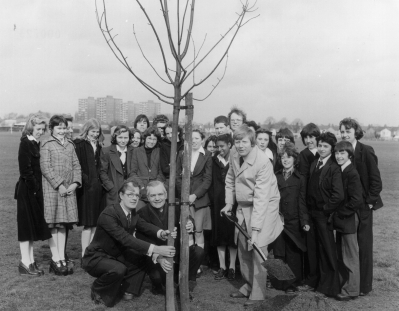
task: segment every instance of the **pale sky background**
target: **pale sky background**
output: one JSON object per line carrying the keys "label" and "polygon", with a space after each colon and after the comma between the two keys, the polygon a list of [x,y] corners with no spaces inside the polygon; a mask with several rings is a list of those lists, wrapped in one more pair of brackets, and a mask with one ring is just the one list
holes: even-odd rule
{"label": "pale sky background", "polygon": [[[194,120],[198,122],[211,122],[216,115],[227,114],[231,106],[236,105],[244,109],[250,119],[261,122],[271,115],[278,120],[285,117],[290,121],[297,117],[306,122],[337,123],[344,117],[354,117],[364,124],[399,125],[399,1],[355,0],[309,0],[303,1],[259,0],[257,4],[259,16],[240,30],[231,48],[226,76],[210,98],[203,102],[195,102]],[[94,1],[82,0],[54,1],[46,0],[2,0],[0,14],[0,117],[9,112],[28,113],[39,110],[53,112],[76,113],[79,98],[111,96],[137,102],[157,99],[141,86],[134,78],[114,57],[103,38],[96,22]],[[132,34],[133,23],[145,53],[158,69],[162,63],[155,38],[134,0],[107,0],[108,24],[114,28],[117,42],[138,74],[155,87],[172,95],[172,89],[157,78],[142,57]],[[193,36],[198,50],[206,33],[208,37],[201,52],[207,51],[233,23],[240,8],[239,0],[197,0]],[[158,1],[142,0],[159,31],[167,51],[163,21]],[[223,71],[224,62],[220,69],[202,86],[194,90],[194,98],[206,95]],[[217,49],[196,73],[197,81],[211,69],[220,56],[222,49]],[[175,15],[174,1],[169,1],[173,20]],[[163,103],[162,112],[170,113],[172,108]],[[185,63],[191,62],[192,53],[191,49]]]}

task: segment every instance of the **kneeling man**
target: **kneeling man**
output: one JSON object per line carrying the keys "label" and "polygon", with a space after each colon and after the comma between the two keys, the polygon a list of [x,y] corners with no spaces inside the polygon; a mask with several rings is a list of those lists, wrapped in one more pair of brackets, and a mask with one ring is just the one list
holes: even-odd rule
{"label": "kneeling man", "polygon": [[[138,213],[142,219],[156,226],[166,230],[168,226],[168,215],[167,192],[162,182],[158,181],[152,181],[147,186],[147,196],[149,203],[138,211]],[[196,284],[196,273],[200,266],[204,256],[204,249],[194,244],[193,235],[194,229],[193,220],[188,220],[186,226],[186,230],[191,233],[189,243],[189,291],[191,294]],[[166,259],[161,256],[158,256],[157,261],[160,265],[150,262],[151,267],[149,275],[153,285],[152,292],[155,294],[163,294],[164,292],[163,286],[165,285],[166,277],[166,273],[171,269],[171,265]],[[177,237],[175,241],[176,250],[175,267],[175,283],[178,279],[180,246],[180,208],[177,204],[175,212],[175,225],[177,229]],[[142,240],[147,241],[151,243],[166,244],[167,241],[163,242],[155,239],[146,232],[138,230],[137,233],[137,237]]]}
{"label": "kneeling man", "polygon": [[125,182],[118,193],[121,204],[114,204],[107,206],[98,218],[96,231],[91,243],[86,249],[82,262],[83,268],[92,276],[97,278],[91,288],[91,296],[96,304],[103,304],[109,307],[114,305],[119,293],[124,293],[123,299],[132,299],[134,295],[138,296],[149,264],[148,257],[159,255],[166,257],[173,257],[176,249],[172,246],[158,246],[138,239],[132,234],[138,230],[155,239],[165,240],[170,233],[144,221],[135,213],[140,193],[139,186],[134,182]]}

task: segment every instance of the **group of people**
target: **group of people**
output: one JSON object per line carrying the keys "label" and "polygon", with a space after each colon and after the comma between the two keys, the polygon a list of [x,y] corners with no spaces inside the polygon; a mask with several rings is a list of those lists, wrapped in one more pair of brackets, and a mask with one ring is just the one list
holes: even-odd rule
{"label": "group of people", "polygon": [[[181,224],[189,233],[189,290],[193,291],[203,263],[210,260],[213,250],[217,256],[214,280],[235,279],[237,256],[244,285],[230,297],[247,298],[245,305],[251,305],[266,298],[267,288],[273,287],[290,293],[315,290],[344,302],[372,291],[373,253],[372,214],[383,205],[379,194],[382,188],[377,158],[372,147],[360,143],[363,132],[358,122],[350,118],[343,119],[339,125],[342,141],[338,142],[334,134],[321,132],[312,122],[302,129],[301,136],[306,148],[298,154],[293,133],[287,128],[279,129],[274,140],[271,132],[246,119],[246,112],[234,107],[227,116],[219,116],[214,119],[215,135],[207,137],[199,130],[193,130],[190,170],[190,218],[184,225],[179,222],[183,168],[184,146],[183,129],[178,126],[176,161],[176,204],[168,204],[167,195],[170,173],[172,125],[164,114],[155,117],[151,126],[146,115],[138,115],[131,129],[123,125],[116,126],[111,133],[111,145],[106,148],[100,123],[95,119],[87,120],[77,138],[72,137],[71,120],[59,115],[53,116],[48,123],[39,115],[30,116],[23,131],[18,156],[20,177],[16,187],[18,235],[21,253],[19,274],[29,276],[39,276],[45,273],[33,256],[33,241],[48,240],[52,256],[48,272],[58,275],[73,274],[74,262],[66,254],[68,234],[73,225],[83,226],[81,240],[81,267],[96,279],[91,288],[91,298],[96,303],[113,306],[119,298],[130,299],[139,294],[145,275],[149,274],[154,294],[165,294],[165,275],[173,268],[167,257],[174,257],[175,283],[180,283],[178,274]],[[260,257],[253,248],[253,244],[288,264],[297,279],[292,283],[280,282],[267,274]],[[223,214],[236,214],[239,224],[252,236],[249,242]],[[168,210],[175,207],[176,219],[174,231],[168,231]],[[51,132],[47,139],[38,142],[48,127]],[[166,246],[169,236],[175,239],[174,246]]]}

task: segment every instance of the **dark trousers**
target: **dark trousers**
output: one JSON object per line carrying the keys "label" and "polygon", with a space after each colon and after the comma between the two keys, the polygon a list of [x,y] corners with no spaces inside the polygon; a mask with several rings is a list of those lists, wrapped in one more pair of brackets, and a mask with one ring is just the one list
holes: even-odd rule
{"label": "dark trousers", "polygon": [[318,283],[316,287],[317,291],[330,296],[336,296],[340,291],[340,283],[338,267],[337,254],[336,246],[333,231],[328,229],[328,217],[324,215],[324,211],[312,211],[310,216],[314,230],[308,232],[308,240],[313,239],[310,243],[311,247],[315,245],[317,250],[310,250],[308,242],[308,253],[310,252],[314,256],[315,252],[318,257],[318,269],[316,277],[313,275],[311,280],[309,279],[305,281],[305,284],[314,287],[314,281],[318,279]]}
{"label": "dark trousers", "polygon": [[369,209],[368,205],[366,203],[365,209],[359,209],[359,224],[357,233],[358,235],[359,257],[360,265],[360,292],[364,293],[368,293],[372,290],[373,272],[373,211]]}
{"label": "dark trousers", "polygon": [[148,269],[148,262],[147,260],[148,256],[138,255],[129,255],[121,261],[103,256],[94,267],[90,267],[90,264],[85,267],[85,270],[92,276],[97,278],[92,285],[92,290],[102,298],[106,306],[110,307],[114,305],[120,293],[127,292],[139,295],[144,278]]}
{"label": "dark trousers", "polygon": [[[292,285],[296,286],[301,285],[303,278],[302,267],[302,252],[297,246],[293,240],[283,231],[275,241],[274,240],[273,251],[275,259],[280,259],[284,261],[290,268],[296,277],[296,282]],[[280,289],[284,290],[288,287],[284,286],[280,288],[275,287],[276,289]],[[287,285],[291,285],[291,283]]]}
{"label": "dark trousers", "polygon": [[[204,257],[204,249],[196,245],[189,246],[189,281],[196,281],[196,275]],[[162,268],[159,264],[155,264],[149,259],[149,276],[153,285],[157,286],[163,284],[161,285],[165,285],[166,281],[166,274]],[[179,268],[179,264],[176,262],[174,266],[174,273],[175,271],[174,279],[177,284],[178,282]]]}

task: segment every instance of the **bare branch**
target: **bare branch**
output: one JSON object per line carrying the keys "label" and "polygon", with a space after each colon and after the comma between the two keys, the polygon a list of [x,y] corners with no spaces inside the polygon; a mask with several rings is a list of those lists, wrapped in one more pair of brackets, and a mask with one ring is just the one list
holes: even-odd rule
{"label": "bare branch", "polygon": [[[195,4],[195,0],[192,0],[190,18],[190,22],[187,35],[185,47],[183,52],[181,55],[181,59],[185,59],[184,58],[188,50],[193,26],[194,18],[194,12]],[[184,79],[184,78],[185,77],[181,78]]]}
{"label": "bare branch", "polygon": [[183,17],[181,29],[180,34],[180,38],[179,36],[178,41],[179,39],[178,44],[181,44],[182,37],[183,35],[183,31],[184,27],[185,19],[186,14],[189,1],[190,0],[187,0],[186,3],[185,9]]}
{"label": "bare branch", "polygon": [[173,80],[170,75],[168,71],[168,67],[164,51],[161,41],[155,28],[149,16],[142,5],[141,5],[140,1],[136,0],[146,17],[154,33],[158,42],[159,48],[160,48],[164,64],[164,67],[166,75],[167,75],[170,82],[173,83]]}
{"label": "bare branch", "polygon": [[226,61],[224,71],[222,76],[219,80],[219,78],[217,78],[218,81],[216,85],[212,85],[212,89],[210,93],[205,97],[201,99],[197,99],[193,98],[194,100],[199,101],[203,101],[207,99],[213,92],[218,86],[223,79],[227,70],[228,58],[228,53],[226,56]]}
{"label": "bare branch", "polygon": [[[122,52],[114,40],[116,36],[111,36],[107,21],[107,16],[106,11],[105,0],[103,0],[103,8],[104,10],[100,19],[97,7],[97,2],[95,2],[96,10],[96,15],[98,24],[100,29],[107,44],[117,59],[143,86],[153,94],[160,100],[165,103],[173,105],[173,102],[170,102],[160,97],[162,96],[166,98],[173,99],[173,96],[168,96],[162,93],[151,86],[143,80],[138,76],[136,74],[128,63],[126,59],[127,59]],[[102,28],[102,25],[104,25],[105,29]]]}
{"label": "bare branch", "polygon": [[[206,33],[203,41],[197,54],[195,55],[194,53],[194,57],[192,62],[188,64],[185,68],[186,69],[193,64],[198,57],[201,50],[206,40],[207,36],[207,35]],[[194,44],[194,41],[193,42]]]}
{"label": "bare branch", "polygon": [[173,84],[173,81],[169,82],[170,81],[167,81],[160,76],[157,71],[151,63],[147,58],[144,53],[139,42],[134,28],[134,23],[133,26],[133,33],[136,40],[138,46],[141,52],[143,57],[151,67],[158,77],[164,82],[168,84]]}

